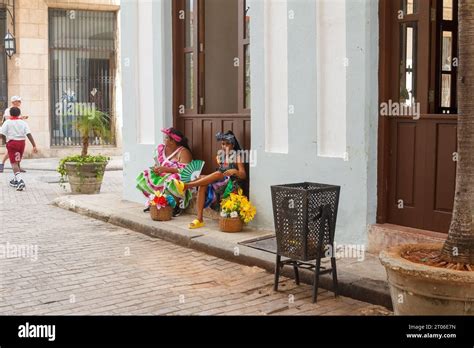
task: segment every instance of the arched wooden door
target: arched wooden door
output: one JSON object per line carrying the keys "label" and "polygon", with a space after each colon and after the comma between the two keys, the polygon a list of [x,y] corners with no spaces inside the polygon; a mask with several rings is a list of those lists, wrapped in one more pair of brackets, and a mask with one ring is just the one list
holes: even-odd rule
{"label": "arched wooden door", "polygon": [[232,130],[245,149],[250,149],[250,46],[249,33],[250,9],[246,0],[173,0],[173,28],[174,66],[173,70],[174,112],[174,126],[183,131],[190,141],[194,158],[207,161],[203,172],[208,173],[216,168],[215,158],[219,145],[214,137],[217,132]]}
{"label": "arched wooden door", "polygon": [[381,0],[380,5],[380,98],[381,108],[379,136],[379,194],[378,221],[440,232],[448,232],[453,207],[456,169],[457,132],[456,99],[457,20],[457,0]]}

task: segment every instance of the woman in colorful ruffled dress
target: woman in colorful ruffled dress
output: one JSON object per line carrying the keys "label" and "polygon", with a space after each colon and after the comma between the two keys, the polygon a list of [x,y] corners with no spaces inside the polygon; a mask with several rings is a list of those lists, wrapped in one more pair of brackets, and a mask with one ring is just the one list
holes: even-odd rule
{"label": "woman in colorful ruffled dress", "polygon": [[198,186],[197,203],[197,218],[189,224],[189,229],[196,229],[204,226],[203,215],[204,208],[210,207],[216,211],[220,211],[220,203],[225,193],[237,192],[241,185],[241,182],[246,179],[247,175],[242,159],[239,153],[242,150],[238,141],[232,131],[224,133],[217,133],[216,137],[218,141],[221,141],[221,149],[217,156],[218,169],[210,175],[202,176],[198,179],[189,183],[185,183],[175,180],[175,187],[180,191],[185,191]]}
{"label": "woman in colorful ruffled dress", "polygon": [[[137,178],[137,188],[148,198],[158,192],[163,192],[167,194],[171,194],[179,202],[173,210],[173,216],[178,216],[181,212],[181,210],[187,207],[192,198],[192,193],[188,190],[177,190],[173,179],[180,180],[180,170],[192,161],[192,155],[189,147],[187,138],[179,131],[173,128],[161,129],[165,136],[164,143],[158,146],[154,153],[155,166],[142,172]],[[149,211],[149,206],[147,201],[147,206],[145,212]]]}

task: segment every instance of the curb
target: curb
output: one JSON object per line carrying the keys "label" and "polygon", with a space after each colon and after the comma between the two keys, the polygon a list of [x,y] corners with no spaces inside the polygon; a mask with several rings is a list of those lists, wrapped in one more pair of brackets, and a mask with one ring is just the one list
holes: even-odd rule
{"label": "curb", "polygon": [[[141,233],[153,238],[157,238],[188,248],[203,252],[210,255],[243,265],[262,268],[273,274],[275,267],[275,255],[242,245],[238,245],[220,240],[208,235],[204,235],[195,231],[188,231],[184,233],[182,229],[174,226],[161,227],[157,225],[152,226],[144,224],[133,216],[122,212],[118,212],[98,206],[86,206],[68,196],[55,198],[52,204],[60,208],[124,228]],[[360,278],[353,274],[338,272],[339,295],[392,309],[391,298],[387,282],[366,278]],[[314,273],[306,269],[300,269],[299,273],[301,282],[312,285]],[[332,278],[328,275],[321,275],[320,280],[320,287],[327,290],[332,291]],[[282,276],[293,279],[294,275],[292,267],[284,267],[281,272]],[[327,263],[323,261],[323,266]]]}

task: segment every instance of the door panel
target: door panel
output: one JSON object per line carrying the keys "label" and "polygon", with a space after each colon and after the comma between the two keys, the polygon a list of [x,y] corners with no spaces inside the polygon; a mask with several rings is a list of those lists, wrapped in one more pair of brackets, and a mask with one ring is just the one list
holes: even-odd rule
{"label": "door panel", "polygon": [[432,85],[437,59],[436,39],[430,40],[430,33],[437,35],[438,19],[433,20],[434,10],[440,6],[439,0],[417,0],[417,11],[407,12],[401,17],[399,11],[408,1],[381,0],[381,42],[380,103],[386,103],[391,101],[400,105],[419,105],[419,117],[409,117],[397,115],[380,116],[380,133],[381,137],[379,150],[385,154],[379,164],[379,173],[384,175],[379,180],[379,193],[382,197],[379,201],[378,221],[441,232],[448,232],[452,212],[455,187],[456,162],[452,159],[457,147],[457,115],[431,114],[437,97]]}
{"label": "door panel", "polygon": [[184,130],[187,137],[195,159],[202,159],[206,161],[203,173],[208,174],[215,171],[217,164],[215,160],[216,154],[220,147],[220,143],[216,141],[215,134],[218,132],[223,132],[228,130],[232,130],[241,144],[245,149],[249,149],[250,145],[250,121],[249,117],[243,117],[239,115],[200,115],[198,116],[181,116],[177,118],[177,127]]}
{"label": "door panel", "polygon": [[391,119],[391,142],[390,179],[389,221],[393,221],[399,224],[419,228],[423,228],[423,178],[421,174],[424,170],[424,160],[423,151],[424,138],[423,129],[415,120],[399,119]]}
{"label": "door panel", "polygon": [[405,207],[415,207],[415,179],[416,155],[416,124],[413,122],[397,122],[397,148],[396,171],[396,200],[402,200]]}
{"label": "door panel", "polygon": [[428,166],[427,171],[434,174],[426,176],[426,205],[424,215],[424,228],[435,231],[444,232],[448,232],[451,219],[454,200],[456,169],[456,163],[453,156],[457,149],[457,121],[450,119],[430,120],[426,127],[428,132],[427,143],[429,149],[433,149],[427,155],[427,162]]}

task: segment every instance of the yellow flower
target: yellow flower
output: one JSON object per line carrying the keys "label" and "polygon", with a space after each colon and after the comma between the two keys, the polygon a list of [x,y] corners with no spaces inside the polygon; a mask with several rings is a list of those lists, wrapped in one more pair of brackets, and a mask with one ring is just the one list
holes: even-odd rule
{"label": "yellow flower", "polygon": [[228,211],[232,211],[232,210],[234,206],[234,202],[233,202],[230,200],[226,200],[222,202],[223,204],[222,203],[222,208]]}
{"label": "yellow flower", "polygon": [[241,218],[243,219],[245,223],[247,223],[253,220],[253,219],[256,214],[256,208],[252,205],[250,203],[244,206],[241,206],[240,213]]}
{"label": "yellow flower", "polygon": [[243,190],[239,189],[238,193],[231,193],[228,198],[221,202],[221,206],[222,210],[228,213],[234,212],[238,212],[239,215],[244,222],[247,223],[253,220],[256,214],[256,209],[251,203],[247,197],[243,195]]}

